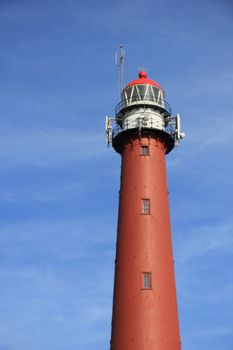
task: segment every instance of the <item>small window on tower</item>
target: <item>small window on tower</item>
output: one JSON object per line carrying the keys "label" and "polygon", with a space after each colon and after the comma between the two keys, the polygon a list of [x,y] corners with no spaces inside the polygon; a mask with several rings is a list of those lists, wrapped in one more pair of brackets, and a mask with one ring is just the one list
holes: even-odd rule
{"label": "small window on tower", "polygon": [[142,145],[141,148],[141,155],[146,156],[150,155],[149,154],[149,146]]}
{"label": "small window on tower", "polygon": [[146,215],[150,214],[150,199],[142,199],[141,202],[141,213],[144,214],[148,214]]}
{"label": "small window on tower", "polygon": [[152,289],[152,276],[150,272],[143,272],[143,289]]}

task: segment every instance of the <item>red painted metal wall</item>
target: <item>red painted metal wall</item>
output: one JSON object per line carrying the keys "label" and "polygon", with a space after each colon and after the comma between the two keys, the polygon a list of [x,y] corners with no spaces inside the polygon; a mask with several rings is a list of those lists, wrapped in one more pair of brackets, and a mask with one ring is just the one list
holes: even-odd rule
{"label": "red painted metal wall", "polygon": [[[174,271],[170,224],[166,170],[165,151],[162,139],[155,136],[134,136],[129,134],[125,136],[121,147],[122,159],[121,179],[118,226],[113,308],[111,350],[171,350],[180,349],[180,342]],[[150,214],[142,214],[141,199],[150,199]],[[143,283],[143,276],[144,272],[151,273],[151,289],[145,289]],[[141,155],[141,145],[149,145],[149,156]]]}

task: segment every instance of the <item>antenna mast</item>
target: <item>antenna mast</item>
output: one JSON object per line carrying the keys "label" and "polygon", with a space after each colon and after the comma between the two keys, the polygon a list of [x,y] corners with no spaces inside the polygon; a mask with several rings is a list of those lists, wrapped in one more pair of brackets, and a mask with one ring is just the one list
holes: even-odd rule
{"label": "antenna mast", "polygon": [[123,45],[121,43],[119,53],[119,59],[118,57],[118,53],[116,50],[115,63],[116,65],[119,69],[119,93],[121,97],[121,92],[123,88],[124,84],[124,68],[125,54]]}

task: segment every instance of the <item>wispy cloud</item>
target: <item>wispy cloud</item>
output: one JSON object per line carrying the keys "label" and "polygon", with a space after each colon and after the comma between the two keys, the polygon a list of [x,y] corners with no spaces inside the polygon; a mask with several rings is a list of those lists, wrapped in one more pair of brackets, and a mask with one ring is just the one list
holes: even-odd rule
{"label": "wispy cloud", "polygon": [[[178,235],[175,236],[174,245],[174,253],[176,260],[176,268],[178,285],[183,298],[198,300],[200,304],[205,301],[206,304],[213,304],[226,303],[230,301],[233,288],[231,275],[231,270],[224,268],[224,264],[233,262],[233,239],[232,235],[233,225],[232,219],[222,223],[216,222],[209,224],[196,224],[194,229],[187,224]],[[207,278],[213,281],[209,285],[205,283]],[[214,270],[217,274],[212,274]]]}
{"label": "wispy cloud", "polygon": [[192,336],[203,337],[207,337],[213,339],[213,338],[217,338],[221,336],[233,336],[233,327],[223,327],[225,326],[212,327],[210,326],[209,328],[205,329],[200,329],[193,332],[192,331]]}
{"label": "wispy cloud", "polygon": [[233,229],[233,224],[232,220],[227,222],[201,225],[196,225],[196,228],[191,228],[187,231],[180,235],[176,242],[176,253],[180,264],[186,264],[193,259],[203,256],[206,254],[217,253],[233,253],[233,237],[232,233]]}
{"label": "wispy cloud", "polygon": [[62,167],[78,162],[87,161],[96,156],[102,156],[107,155],[107,150],[105,145],[104,134],[93,134],[89,135],[81,134],[75,131],[53,130],[47,130],[43,131],[35,130],[29,130],[26,132],[22,130],[18,130],[17,132],[8,130],[8,134],[2,133],[0,139],[0,161],[1,167],[6,167],[29,166],[50,168],[53,167]]}
{"label": "wispy cloud", "polygon": [[[110,247],[112,247],[115,235],[115,224],[99,215],[92,215],[90,216],[85,216],[85,219],[79,216],[74,220],[58,220],[54,221],[50,220],[28,220],[24,222],[18,222],[2,225],[1,234],[0,236],[2,256],[9,257],[15,259],[22,257],[26,251],[30,255],[32,250],[37,254],[43,254],[47,258],[54,256],[60,259],[69,260],[81,258],[87,259],[92,255],[101,253],[94,248],[101,248],[102,254],[108,256]],[[16,244],[12,246],[11,242],[15,240]],[[27,249],[30,245],[30,250]]]}
{"label": "wispy cloud", "polygon": [[[1,327],[0,333],[2,342],[7,341],[8,345],[14,346],[15,341],[28,346],[32,340],[40,337],[43,344],[56,344],[48,337],[51,326],[57,331],[60,344],[65,344],[70,337],[74,340],[70,344],[76,343],[77,328],[79,332],[79,344],[84,343],[105,341],[104,336],[111,336],[105,331],[100,331],[106,321],[110,326],[113,271],[113,257],[111,227],[107,226],[103,218],[92,218],[92,220],[81,220],[81,218],[75,222],[64,221],[44,222],[30,222],[8,225],[2,229],[0,238],[1,242],[1,260],[0,277],[2,284],[2,297],[0,323]],[[8,341],[11,333],[15,333],[13,341]],[[86,334],[92,334],[91,339],[86,340]],[[13,282],[15,288],[10,288]]]}
{"label": "wispy cloud", "polygon": [[54,202],[74,198],[77,200],[80,195],[83,191],[83,189],[86,185],[90,184],[90,180],[81,179],[76,182],[60,182],[54,181],[54,184],[49,185],[43,184],[38,184],[32,183],[29,187],[29,183],[25,188],[9,189],[0,189],[0,202],[19,203],[25,202],[29,203],[38,202],[43,203]]}

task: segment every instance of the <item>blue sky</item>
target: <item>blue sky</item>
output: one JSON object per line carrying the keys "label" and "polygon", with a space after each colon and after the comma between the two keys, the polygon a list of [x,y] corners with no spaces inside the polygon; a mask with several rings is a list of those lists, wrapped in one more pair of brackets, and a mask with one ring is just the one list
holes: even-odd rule
{"label": "blue sky", "polygon": [[187,1],[181,0],[131,1],[20,0],[0,0],[0,107],[0,226],[0,350],[39,350],[43,349],[72,350],[76,349],[95,350],[109,348],[119,181],[120,158],[113,150],[106,147],[104,131],[105,115],[114,115],[114,108],[118,102],[118,78],[113,55],[121,42],[126,46],[126,81],[134,80],[140,66],[146,67],[151,78],[157,80],[164,88],[174,114],[180,113],[186,138],[167,158],[172,228],[181,334],[183,349],[194,350],[233,350],[233,261],[232,174],[233,128],[232,124],[233,58],[233,3],[229,0],[207,0]]}

